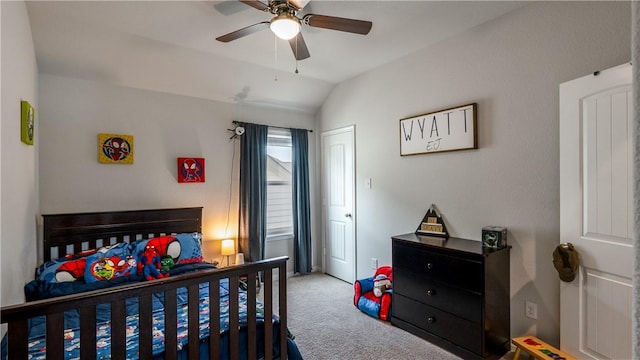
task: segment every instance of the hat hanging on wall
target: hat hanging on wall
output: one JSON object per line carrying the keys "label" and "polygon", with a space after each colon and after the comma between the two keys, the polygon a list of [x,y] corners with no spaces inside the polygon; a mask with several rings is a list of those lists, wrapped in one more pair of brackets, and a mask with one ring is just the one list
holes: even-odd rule
{"label": "hat hanging on wall", "polygon": [[553,262],[554,266],[558,272],[560,279],[565,282],[570,282],[574,280],[579,266],[579,253],[572,243],[562,243],[557,246],[553,253]]}

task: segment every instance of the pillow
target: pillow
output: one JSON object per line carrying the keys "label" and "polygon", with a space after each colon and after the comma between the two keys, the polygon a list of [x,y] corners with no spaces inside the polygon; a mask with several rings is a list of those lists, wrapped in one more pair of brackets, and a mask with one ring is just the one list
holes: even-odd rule
{"label": "pillow", "polygon": [[84,277],[86,260],[85,257],[71,259],[66,257],[48,261],[37,268],[35,273],[36,279],[51,283],[57,283],[73,281],[82,279]]}
{"label": "pillow", "polygon": [[182,233],[180,234],[170,235],[144,240],[137,241],[135,253],[138,257],[144,252],[145,247],[149,244],[154,245],[160,256],[168,255],[172,257],[175,265],[182,264],[202,262],[203,258],[200,240],[201,235],[198,233]]}
{"label": "pillow", "polygon": [[112,246],[104,247],[100,249],[95,253],[87,257],[84,276],[85,282],[90,283],[100,281],[106,281],[122,277],[126,277],[136,273],[137,267],[137,263],[134,251],[136,245],[124,243],[120,243]]}

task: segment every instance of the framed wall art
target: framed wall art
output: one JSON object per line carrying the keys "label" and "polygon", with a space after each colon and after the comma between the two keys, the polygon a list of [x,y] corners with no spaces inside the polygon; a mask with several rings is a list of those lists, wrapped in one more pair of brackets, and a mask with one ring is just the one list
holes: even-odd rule
{"label": "framed wall art", "polygon": [[177,165],[178,183],[201,183],[205,182],[205,158],[183,157],[178,157],[177,160]]}
{"label": "framed wall art", "polygon": [[134,137],[131,135],[113,134],[101,133],[98,136],[98,159],[100,163],[123,164],[133,164],[134,158]]}
{"label": "framed wall art", "polygon": [[34,108],[30,105],[28,101],[21,100],[21,141],[29,145],[33,145],[34,137],[34,132],[35,122],[34,124],[35,116],[35,112]]}
{"label": "framed wall art", "polygon": [[477,133],[476,129],[477,119],[477,104],[474,103],[420,115],[400,120],[399,128],[400,136],[400,156],[473,149],[477,149]]}

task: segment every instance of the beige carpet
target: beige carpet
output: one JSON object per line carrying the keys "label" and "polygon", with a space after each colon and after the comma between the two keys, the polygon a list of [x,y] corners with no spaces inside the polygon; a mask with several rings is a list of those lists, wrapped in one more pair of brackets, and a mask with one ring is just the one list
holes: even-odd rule
{"label": "beige carpet", "polygon": [[327,275],[316,273],[310,275],[291,277],[288,282],[288,300],[289,328],[296,337],[296,341],[305,360],[336,359],[432,359],[443,360],[459,358],[424,340],[391,325],[387,322],[380,321],[362,313],[353,304],[353,289],[352,285]]}

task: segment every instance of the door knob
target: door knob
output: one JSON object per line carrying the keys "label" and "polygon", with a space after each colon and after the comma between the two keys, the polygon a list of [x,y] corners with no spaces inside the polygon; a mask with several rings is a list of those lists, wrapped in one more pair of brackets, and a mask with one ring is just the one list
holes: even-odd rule
{"label": "door knob", "polygon": [[352,214],[351,213],[347,213],[346,212],[345,217],[350,218],[352,218]]}

